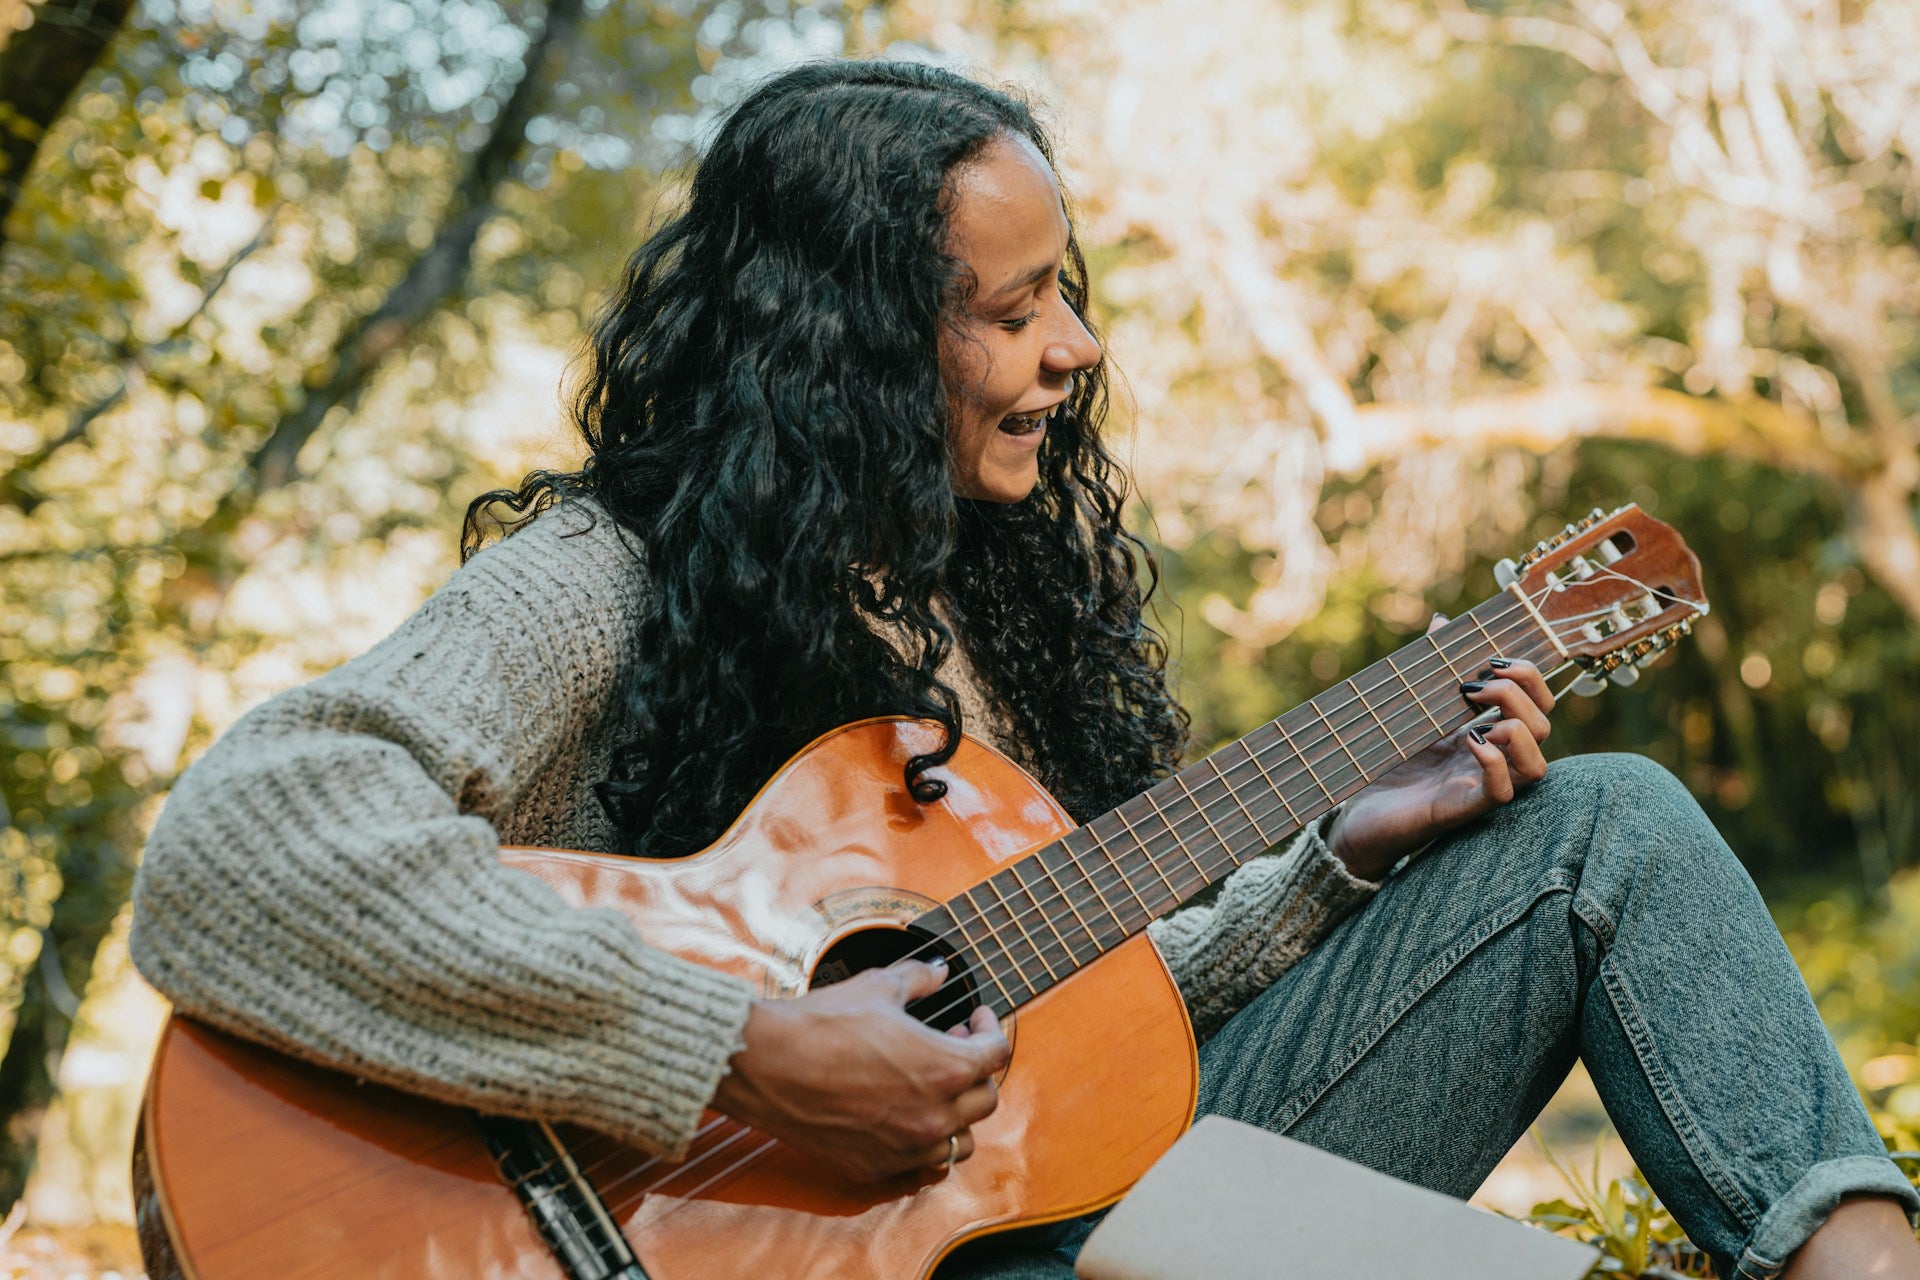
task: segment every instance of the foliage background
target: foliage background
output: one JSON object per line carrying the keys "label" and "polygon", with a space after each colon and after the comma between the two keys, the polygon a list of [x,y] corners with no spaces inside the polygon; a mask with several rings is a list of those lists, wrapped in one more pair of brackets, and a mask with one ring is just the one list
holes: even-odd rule
{"label": "foliage background", "polygon": [[[368,647],[452,570],[464,501],[534,465],[570,461],[557,390],[594,299],[675,185],[706,121],[757,76],[799,57],[882,52],[941,60],[1027,86],[1058,124],[1116,364],[1143,529],[1161,550],[1179,681],[1203,748],[1228,740],[1491,591],[1490,564],[1590,508],[1634,501],[1681,528],[1702,559],[1715,612],[1695,640],[1635,689],[1567,705],[1556,745],[1646,752],[1687,780],[1773,901],[1841,1045],[1894,1135],[1920,1126],[1920,813],[1911,784],[1919,753],[1920,187],[1920,2],[1811,0],[1435,0],[959,0],[797,6],[785,0],[0,0],[0,190],[0,661],[0,1198],[47,1226],[124,1219],[126,1135],[158,1008],[127,971],[122,904],[143,833],[176,772],[243,709]],[[53,108],[36,105],[18,59],[78,31],[100,37]]]}

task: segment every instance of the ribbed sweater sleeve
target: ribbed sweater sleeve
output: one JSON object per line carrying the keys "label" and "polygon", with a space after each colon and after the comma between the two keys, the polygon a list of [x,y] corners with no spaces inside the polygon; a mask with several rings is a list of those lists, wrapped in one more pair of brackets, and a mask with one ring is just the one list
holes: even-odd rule
{"label": "ribbed sweater sleeve", "polygon": [[587,532],[582,511],[562,508],[472,559],[399,630],[365,655],[248,713],[182,775],[157,821],[135,884],[131,953],[141,973],[184,1013],[326,1066],[477,1110],[583,1123],[665,1155],[683,1152],[739,1040],[751,999],[746,984],[647,946],[625,920],[609,911],[571,909],[537,879],[498,864],[499,830],[547,771],[571,760],[613,711],[630,640],[636,572],[604,512]]}
{"label": "ribbed sweater sleeve", "polygon": [[1293,839],[1235,871],[1212,902],[1174,913],[1150,925],[1150,934],[1182,991],[1198,1037],[1206,1038],[1307,954],[1342,920],[1370,900],[1379,885],[1353,876],[1325,844],[1325,819],[1311,823]]}

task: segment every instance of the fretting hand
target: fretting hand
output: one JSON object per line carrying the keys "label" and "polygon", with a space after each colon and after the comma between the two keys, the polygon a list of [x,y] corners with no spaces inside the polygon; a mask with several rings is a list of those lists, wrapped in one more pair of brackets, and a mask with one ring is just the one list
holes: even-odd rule
{"label": "fretting hand", "polygon": [[[1547,716],[1555,701],[1538,669],[1528,661],[1497,659],[1475,680],[1462,685],[1464,700],[1482,707],[1499,707],[1503,719],[1477,728],[1456,730],[1378,779],[1349,799],[1328,833],[1329,846],[1356,876],[1377,881],[1401,858],[1437,836],[1512,800],[1519,791],[1544,777],[1548,766],[1540,746],[1551,733]],[[1437,614],[1429,632],[1446,621]]]}
{"label": "fretting hand", "polygon": [[905,1012],[907,1003],[935,993],[947,978],[944,966],[908,960],[791,999],[756,1002],[744,1029],[746,1047],[735,1054],[714,1098],[714,1108],[862,1181],[939,1168],[974,1151],[970,1127],[992,1113],[998,1101],[994,1075],[1006,1065],[1012,1050],[992,1011],[982,1005],[967,1022],[942,1035]]}

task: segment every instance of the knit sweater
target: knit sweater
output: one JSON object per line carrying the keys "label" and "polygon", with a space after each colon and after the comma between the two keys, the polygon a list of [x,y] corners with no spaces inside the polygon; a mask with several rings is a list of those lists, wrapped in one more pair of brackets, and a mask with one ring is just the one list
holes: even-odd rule
{"label": "knit sweater", "polygon": [[[536,878],[498,863],[501,844],[608,851],[616,840],[592,786],[605,777],[621,729],[626,678],[646,657],[635,644],[645,582],[613,519],[587,501],[566,502],[472,559],[395,632],[364,655],[249,712],[183,773],[157,820],[135,883],[131,952],[139,971],[183,1013],[325,1066],[476,1110],[582,1123],[661,1155],[682,1154],[741,1040],[753,994],[744,982],[649,946],[619,914],[570,907]],[[1236,872],[1215,901],[1156,922],[1152,932],[1203,1034],[1267,986],[1373,892],[1330,855],[1316,827]],[[969,728],[997,730],[963,660],[953,668]]]}

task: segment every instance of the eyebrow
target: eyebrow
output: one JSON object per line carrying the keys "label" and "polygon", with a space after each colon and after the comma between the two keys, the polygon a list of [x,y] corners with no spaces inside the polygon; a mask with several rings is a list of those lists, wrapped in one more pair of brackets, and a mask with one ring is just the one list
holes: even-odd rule
{"label": "eyebrow", "polygon": [[1008,282],[990,296],[988,300],[995,300],[1020,290],[1030,288],[1055,274],[1060,269],[1056,264],[1048,262],[1031,269],[1021,276]]}

